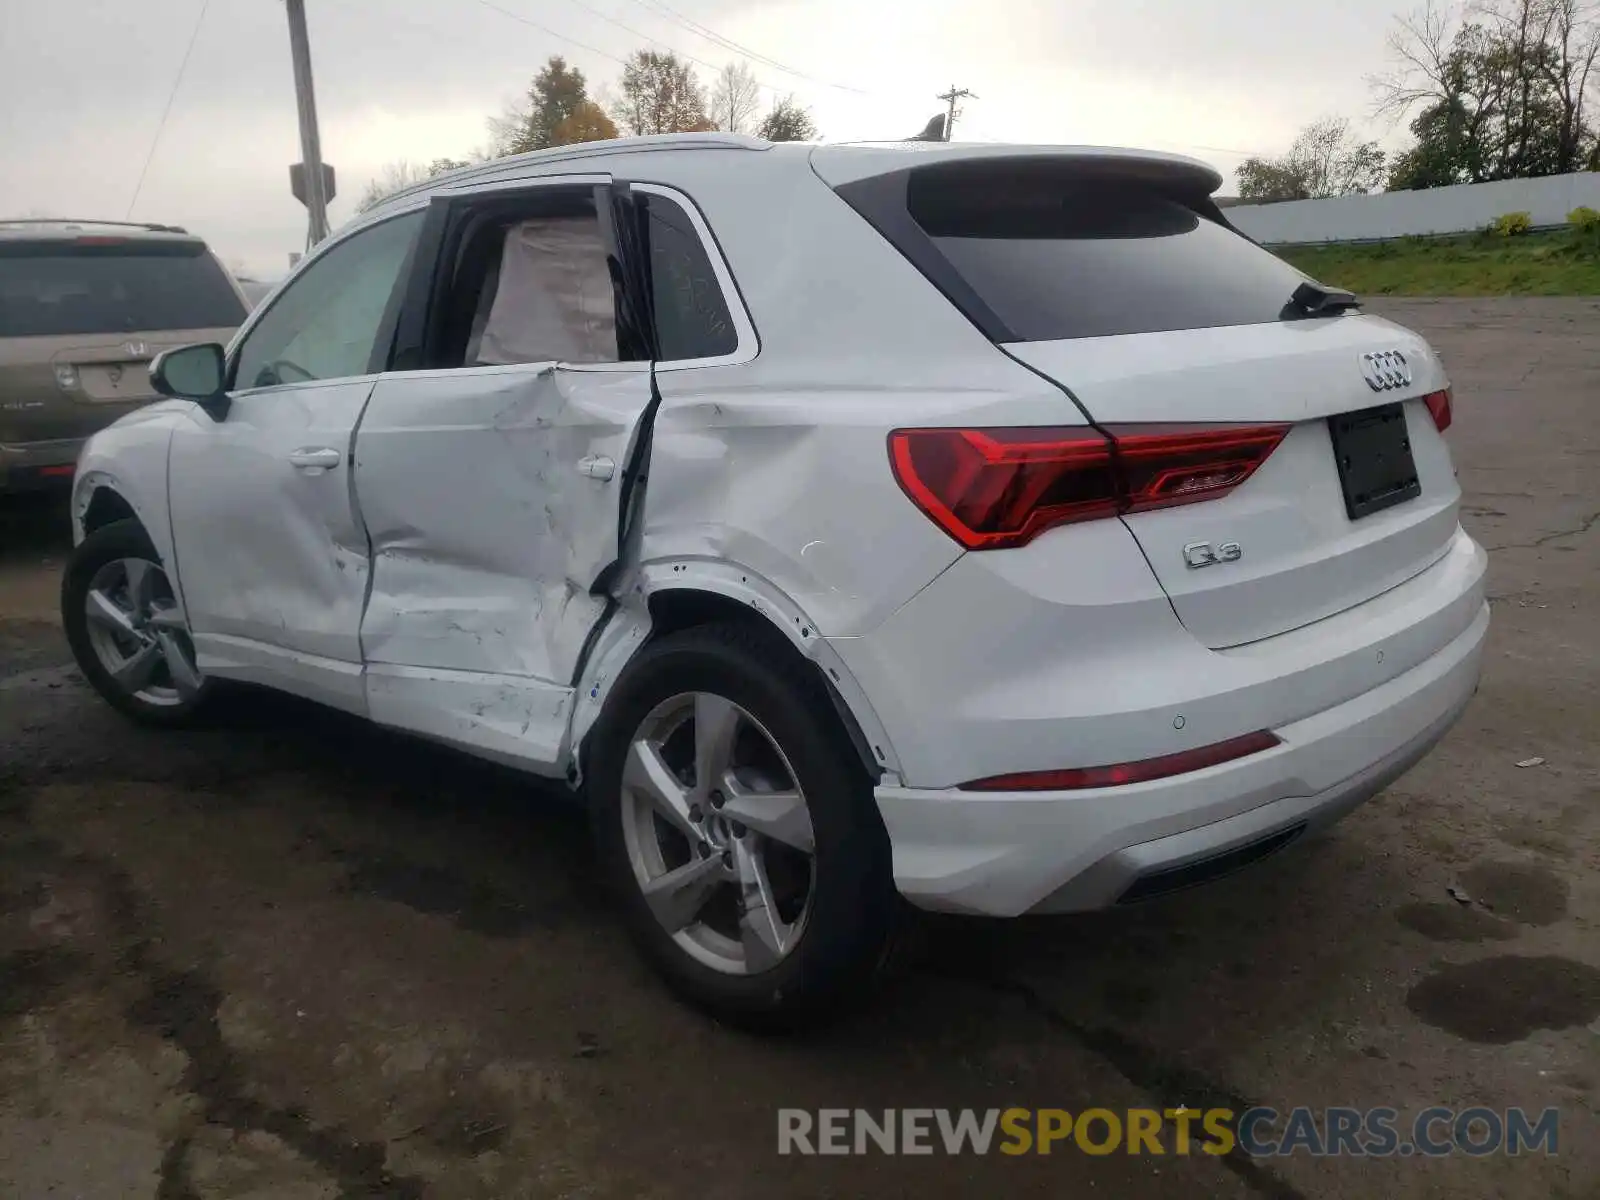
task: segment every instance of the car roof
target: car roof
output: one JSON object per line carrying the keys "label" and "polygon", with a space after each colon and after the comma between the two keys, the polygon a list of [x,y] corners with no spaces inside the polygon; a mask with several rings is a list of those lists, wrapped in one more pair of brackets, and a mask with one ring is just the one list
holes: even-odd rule
{"label": "car roof", "polygon": [[0,239],[11,241],[47,240],[52,241],[70,240],[82,237],[110,237],[133,240],[199,240],[182,227],[156,223],[139,223],[110,220],[58,218],[0,218]]}
{"label": "car roof", "polygon": [[674,160],[738,152],[769,154],[809,163],[819,176],[832,185],[912,167],[961,160],[1041,159],[1091,160],[1104,165],[1121,164],[1148,174],[1164,174],[1212,192],[1223,179],[1209,164],[1177,154],[1113,147],[1007,143],[881,142],[831,143],[771,142],[749,135],[709,132],[620,138],[552,148],[485,161],[434,176],[388,195],[365,216],[390,210],[420,196],[476,183],[501,182],[549,174],[549,168],[571,165],[606,170],[611,164],[606,160],[669,152]]}

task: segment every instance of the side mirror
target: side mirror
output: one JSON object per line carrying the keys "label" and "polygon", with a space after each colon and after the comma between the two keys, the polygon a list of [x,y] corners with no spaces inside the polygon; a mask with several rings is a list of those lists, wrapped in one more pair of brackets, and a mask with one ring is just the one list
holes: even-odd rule
{"label": "side mirror", "polygon": [[194,400],[215,420],[221,421],[228,411],[229,399],[225,390],[226,366],[224,348],[214,342],[191,345],[163,352],[152,361],[149,371],[152,385],[159,394],[175,398]]}

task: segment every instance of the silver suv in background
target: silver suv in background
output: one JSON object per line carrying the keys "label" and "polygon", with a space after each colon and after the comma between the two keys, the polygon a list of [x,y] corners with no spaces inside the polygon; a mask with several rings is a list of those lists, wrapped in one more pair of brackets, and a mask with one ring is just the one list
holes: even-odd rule
{"label": "silver suv in background", "polygon": [[149,381],[148,364],[160,351],[196,341],[227,341],[251,306],[203,240],[175,226],[94,221],[0,220],[0,494],[31,489],[71,478],[84,439],[129,411],[158,398]]}

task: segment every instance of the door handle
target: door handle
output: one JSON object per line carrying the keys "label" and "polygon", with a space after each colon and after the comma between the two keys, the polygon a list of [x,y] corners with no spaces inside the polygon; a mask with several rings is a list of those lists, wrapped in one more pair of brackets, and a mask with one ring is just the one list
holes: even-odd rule
{"label": "door handle", "polygon": [[588,477],[600,480],[610,480],[615,472],[615,461],[608,456],[587,455],[576,464],[579,473]]}
{"label": "door handle", "polygon": [[292,466],[303,470],[320,472],[339,466],[343,458],[342,452],[334,448],[322,447],[320,448],[300,448],[289,454],[288,460]]}

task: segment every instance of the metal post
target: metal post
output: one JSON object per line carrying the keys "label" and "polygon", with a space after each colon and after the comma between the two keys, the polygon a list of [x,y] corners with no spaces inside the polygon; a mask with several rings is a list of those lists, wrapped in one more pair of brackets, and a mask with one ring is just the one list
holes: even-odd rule
{"label": "metal post", "polygon": [[325,192],[304,0],[286,0],[297,103],[302,158],[305,174],[305,202],[309,213],[308,250],[328,235],[327,200]]}

